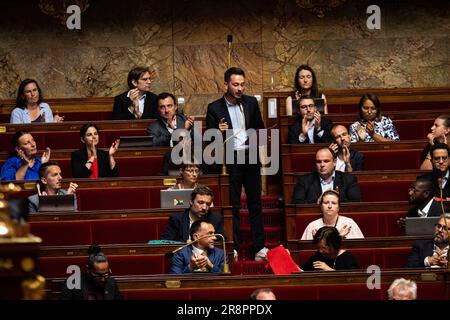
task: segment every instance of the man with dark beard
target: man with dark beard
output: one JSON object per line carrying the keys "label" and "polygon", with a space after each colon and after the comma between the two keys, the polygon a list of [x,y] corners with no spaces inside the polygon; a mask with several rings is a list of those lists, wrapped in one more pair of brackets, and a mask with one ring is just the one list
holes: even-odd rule
{"label": "man with dark beard", "polygon": [[406,265],[407,268],[436,268],[447,267],[448,262],[449,238],[448,231],[450,227],[450,214],[446,214],[441,217],[439,221],[435,226],[434,239],[430,240],[419,240],[414,243]]}

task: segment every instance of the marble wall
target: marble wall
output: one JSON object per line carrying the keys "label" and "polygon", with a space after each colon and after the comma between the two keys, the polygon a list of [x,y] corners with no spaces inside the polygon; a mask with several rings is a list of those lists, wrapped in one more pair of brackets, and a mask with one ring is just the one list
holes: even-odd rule
{"label": "marble wall", "polygon": [[[321,19],[312,11],[300,8],[294,0],[168,0],[164,1],[146,0],[117,1],[91,0],[89,9],[83,13],[81,31],[71,31],[55,19],[40,13],[37,0],[28,1],[18,0],[0,3],[0,99],[15,97],[18,83],[26,77],[37,78],[47,97],[113,96],[126,90],[126,77],[129,69],[136,65],[150,66],[154,72],[153,91],[157,93],[164,91],[172,92],[186,99],[185,112],[192,114],[204,114],[208,102],[220,97],[223,91],[223,74],[227,66],[227,34],[233,34],[232,64],[243,67],[247,73],[247,94],[260,94],[269,91],[292,91],[295,68],[300,64],[308,63],[316,70],[322,90],[356,88],[427,87],[450,86],[449,69],[450,6],[448,1],[429,0],[389,1],[347,0],[344,4],[325,13],[325,17]],[[367,17],[366,8],[375,3],[381,7],[381,30],[369,30],[366,26]]]}

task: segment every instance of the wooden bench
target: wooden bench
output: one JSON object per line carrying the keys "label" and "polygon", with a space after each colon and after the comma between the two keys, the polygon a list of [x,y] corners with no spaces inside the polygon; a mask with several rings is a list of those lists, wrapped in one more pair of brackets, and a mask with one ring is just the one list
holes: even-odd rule
{"label": "wooden bench", "polygon": [[[362,195],[362,202],[389,201],[400,201],[406,199],[408,195],[408,189],[415,180],[417,176],[424,174],[427,171],[415,170],[382,170],[378,171],[356,172],[354,174],[358,180]],[[292,203],[292,196],[297,181],[297,177],[301,173],[283,172],[283,190],[286,204]]]}
{"label": "wooden bench", "polygon": [[[165,183],[169,179],[172,183],[175,177],[161,176],[150,176],[146,177],[120,178],[80,179],[70,179],[70,182],[74,182],[78,184],[77,194],[78,208],[81,211],[94,210],[137,209],[160,208],[160,190],[169,188]],[[229,201],[228,176],[210,175],[203,175],[199,177],[199,183],[209,186],[215,194],[214,199],[215,206],[228,205]],[[12,194],[11,197],[24,197],[36,192],[36,182],[24,181],[13,182],[23,190]],[[63,189],[68,186],[69,180],[63,180]]]}
{"label": "wooden bench", "polygon": [[[376,170],[395,170],[418,169],[420,165],[420,156],[423,149],[426,144],[426,140],[414,140],[412,141],[386,142],[384,143],[354,143],[351,147],[364,155],[365,171]],[[307,172],[315,169],[315,155],[318,149],[329,146],[329,144],[322,144],[304,145],[298,145],[288,144],[282,145],[282,168],[284,172]]]}
{"label": "wooden bench", "polygon": [[[381,289],[370,290],[367,286],[367,279],[369,275],[365,271],[339,272],[305,272],[293,275],[247,275],[243,276],[223,275],[207,275],[207,277],[200,275],[157,275],[126,277],[116,277],[120,289],[126,299],[175,300],[248,300],[251,292],[257,288],[268,287],[273,289],[279,300],[325,300],[329,299],[346,300],[385,300],[387,287],[397,278],[404,277],[415,281],[418,286],[418,300],[425,300],[429,299],[438,300],[450,299],[449,291],[448,270],[414,270],[400,269],[398,270],[384,270],[381,274]],[[49,279],[48,289],[50,298],[57,299],[62,289],[64,279]]]}

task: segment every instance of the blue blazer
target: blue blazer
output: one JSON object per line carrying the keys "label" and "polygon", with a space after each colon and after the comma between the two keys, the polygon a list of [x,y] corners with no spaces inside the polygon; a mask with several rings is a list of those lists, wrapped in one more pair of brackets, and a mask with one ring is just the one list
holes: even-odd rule
{"label": "blue blazer", "polygon": [[[192,245],[183,249],[174,255],[172,259],[171,266],[169,272],[171,274],[182,274],[191,272],[189,268],[190,261],[192,255],[193,247]],[[213,265],[213,269],[209,272],[218,273],[222,272],[224,259],[224,255],[223,250],[215,248],[208,250],[208,257]]]}

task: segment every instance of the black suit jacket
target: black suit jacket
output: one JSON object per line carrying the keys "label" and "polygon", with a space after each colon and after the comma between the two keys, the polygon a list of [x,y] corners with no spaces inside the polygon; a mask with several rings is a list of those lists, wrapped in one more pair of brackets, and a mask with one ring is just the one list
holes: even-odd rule
{"label": "black suit jacket", "polygon": [[[190,225],[189,213],[190,209],[188,208],[183,212],[175,213],[170,215],[168,224],[164,232],[161,237],[161,240],[171,240],[175,241],[186,242],[189,238]],[[205,216],[205,220],[211,223],[214,227],[216,233],[221,234],[227,239],[226,233],[224,229],[223,222],[223,216],[215,212],[210,212]]]}
{"label": "black suit jacket", "polygon": [[[292,198],[292,202],[295,204],[316,203],[322,192],[319,175],[317,171],[300,176],[298,176],[297,181]],[[341,202],[361,201],[361,193],[356,177],[348,173],[343,173],[339,171],[335,171],[335,180],[333,185],[333,189],[339,188],[339,193]]]}
{"label": "black suit jacket", "polygon": [[[265,127],[262,118],[258,103],[255,97],[244,95],[242,95],[241,100],[244,113],[245,117],[245,129],[264,129]],[[218,129],[220,120],[224,117],[230,129],[232,129],[232,124],[231,119],[226,102],[224,96],[208,105],[206,119],[206,128],[209,129],[215,128]]]}
{"label": "black suit jacket", "polygon": [[[168,130],[166,125],[162,119],[158,115],[157,121],[153,122],[147,129],[148,134],[153,137],[153,146],[170,146],[171,134]],[[186,118],[183,114],[178,113],[177,115],[176,113],[177,129],[184,129]],[[174,141],[174,146],[178,143]]]}
{"label": "black suit jacket", "polygon": [[[88,274],[81,274],[80,289],[69,289],[67,286],[67,281],[64,282],[65,284],[62,292],[60,296],[60,300],[88,300],[88,293],[89,289],[92,285]],[[116,282],[114,278],[109,277],[106,282],[104,288],[104,300],[122,300],[123,298],[118,287]]]}
{"label": "black suit jacket", "polygon": [[[301,132],[301,124],[302,118],[297,115],[297,119],[293,125],[289,126],[288,133],[288,144],[309,144],[309,137],[307,134],[304,142],[299,142],[299,136]],[[314,132],[314,143],[332,143],[331,133],[332,121],[328,118],[322,115],[321,120],[321,128],[323,131],[322,137],[318,137],[317,132]]]}
{"label": "black suit jacket", "polygon": [[[85,148],[71,152],[71,158],[72,176],[75,178],[88,178],[92,174],[91,170],[87,169],[85,165],[88,160],[87,149]],[[97,149],[98,172],[98,176],[103,178],[104,177],[118,177],[119,175],[118,166],[117,161],[115,167],[111,170],[110,166],[109,157],[109,153],[108,151]]]}
{"label": "black suit jacket", "polygon": [[[435,197],[440,197],[440,189],[439,185],[438,180],[441,176],[439,171],[437,170],[433,170],[433,171],[420,176],[421,177],[426,178],[434,182],[434,191],[433,193]],[[443,197],[445,198],[450,197],[450,179],[446,182],[445,186],[442,191],[443,191]]]}
{"label": "black suit jacket", "polygon": [[[441,215],[442,213],[442,209],[440,203],[437,201],[433,200],[433,201],[428,212],[428,217],[437,217]],[[419,217],[418,212],[419,206],[415,206],[409,210],[407,216],[410,217]]]}
{"label": "black suit jacket", "polygon": [[425,267],[424,263],[424,259],[429,256],[433,255],[434,244],[434,240],[417,240],[413,244],[411,253],[409,255],[408,260],[405,266],[407,268],[423,268]]}
{"label": "black suit jacket", "polygon": [[363,171],[364,169],[364,155],[361,153],[351,148],[350,149],[350,162],[353,171]]}
{"label": "black suit jacket", "polygon": [[[131,99],[127,97],[128,91],[127,91],[119,95],[114,98],[113,112],[112,119],[115,120],[131,120],[136,119],[134,115],[128,110],[129,106],[132,105]],[[146,92],[146,97],[144,103],[144,108],[142,116],[142,119],[154,119],[158,116],[157,105],[157,95],[151,92]]]}

